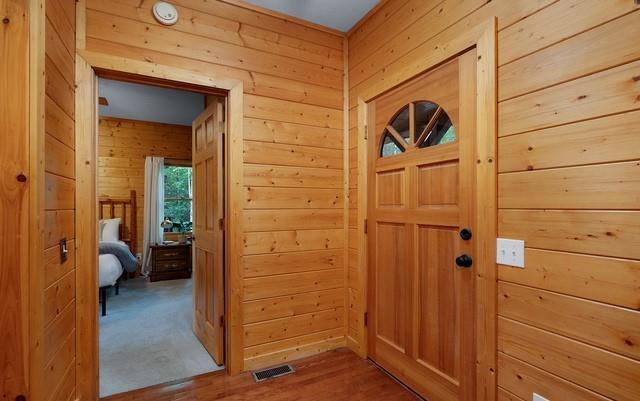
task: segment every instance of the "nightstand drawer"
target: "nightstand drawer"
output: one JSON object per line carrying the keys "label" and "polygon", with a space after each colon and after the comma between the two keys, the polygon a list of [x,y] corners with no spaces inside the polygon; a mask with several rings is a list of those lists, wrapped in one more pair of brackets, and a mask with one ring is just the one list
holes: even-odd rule
{"label": "nightstand drawer", "polygon": [[156,260],[153,266],[153,271],[159,272],[164,271],[183,270],[188,269],[187,262],[183,257],[182,259],[164,260]]}
{"label": "nightstand drawer", "polygon": [[153,250],[156,252],[155,259],[158,261],[164,260],[185,259],[187,252],[191,249],[188,247],[168,247],[166,248],[157,248]]}

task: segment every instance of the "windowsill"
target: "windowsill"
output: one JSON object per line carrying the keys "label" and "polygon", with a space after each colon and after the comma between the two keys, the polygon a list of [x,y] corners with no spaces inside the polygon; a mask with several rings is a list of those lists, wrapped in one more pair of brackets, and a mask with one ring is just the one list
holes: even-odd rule
{"label": "windowsill", "polygon": [[192,236],[193,233],[191,232],[179,233],[181,232],[164,232],[163,235],[164,240],[171,241],[178,241],[184,234],[188,237]]}

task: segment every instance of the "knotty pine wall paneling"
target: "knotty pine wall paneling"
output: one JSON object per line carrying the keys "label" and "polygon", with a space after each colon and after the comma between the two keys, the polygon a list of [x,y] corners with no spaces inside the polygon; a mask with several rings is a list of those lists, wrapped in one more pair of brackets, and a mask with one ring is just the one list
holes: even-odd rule
{"label": "knotty pine wall paneling", "polygon": [[0,303],[2,310],[0,321],[0,330],[4,338],[0,350],[0,393],[7,399],[14,399],[21,395],[28,395],[29,372],[28,368],[29,354],[29,293],[30,231],[30,197],[35,188],[31,188],[30,159],[33,155],[30,146],[30,99],[30,76],[35,74],[30,67],[30,15],[27,2],[20,0],[2,2],[0,6],[1,31],[0,57],[3,61],[0,65],[0,158],[0,236],[0,258],[2,265],[0,275]]}
{"label": "knotty pine wall paneling", "polygon": [[181,18],[175,26],[167,27],[156,23],[151,14],[152,0],[122,0],[110,1],[86,0],[85,45],[86,51],[188,70],[200,74],[241,80],[244,84],[244,185],[245,197],[243,209],[244,237],[242,306],[244,341],[244,369],[252,369],[323,351],[344,345],[345,230],[343,221],[345,204],[343,139],[344,83],[343,35],[316,28],[282,17],[223,1],[174,0]]}
{"label": "knotty pine wall paneling", "polygon": [[366,193],[357,185],[364,161],[357,156],[363,150],[358,131],[358,95],[387,81],[401,82],[405,70],[462,28],[494,15],[498,17],[498,177],[499,237],[525,239],[525,269],[498,266],[498,399],[528,401],[534,391],[552,400],[634,400],[640,398],[640,258],[638,251],[640,216],[640,43],[630,39],[640,34],[640,10],[633,0],[541,0],[445,1],[389,0],[349,33],[349,189],[349,274],[348,343],[356,352],[362,347],[364,298],[360,276],[365,265],[357,239],[364,226],[358,215],[358,198]]}
{"label": "knotty pine wall paneling", "polygon": [[190,126],[175,125],[107,117],[100,117],[98,130],[99,134],[98,143],[98,197],[108,197],[129,199],[131,190],[136,190],[137,220],[137,252],[141,253],[143,249],[144,170],[145,156],[155,156],[181,160],[192,160],[192,131]]}
{"label": "knotty pine wall paneling", "polygon": [[[42,369],[43,382],[32,383],[40,388],[40,392],[46,401],[68,400],[75,397],[76,314],[75,279],[76,270],[75,255],[75,138],[74,126],[75,112],[75,0],[45,0],[45,89],[44,194],[44,264],[40,273],[43,275],[42,288],[34,290],[42,292],[42,296],[33,298],[42,300],[43,319],[39,320],[44,326],[33,329],[43,331],[42,366],[32,366],[31,369]],[[66,261],[60,259],[59,240],[67,239],[68,257]]]}

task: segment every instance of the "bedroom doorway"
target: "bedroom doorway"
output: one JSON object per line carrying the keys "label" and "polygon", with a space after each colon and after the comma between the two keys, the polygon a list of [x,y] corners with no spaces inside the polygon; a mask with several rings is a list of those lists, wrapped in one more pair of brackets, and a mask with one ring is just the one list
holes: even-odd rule
{"label": "bedroom doorway", "polygon": [[225,369],[225,223],[226,184],[225,145],[227,98],[225,90],[195,91],[193,87],[185,88],[154,85],[135,77],[98,74],[97,145],[98,164],[97,173],[99,253],[98,257],[99,301],[98,321],[100,366],[99,373],[99,392],[102,397]]}

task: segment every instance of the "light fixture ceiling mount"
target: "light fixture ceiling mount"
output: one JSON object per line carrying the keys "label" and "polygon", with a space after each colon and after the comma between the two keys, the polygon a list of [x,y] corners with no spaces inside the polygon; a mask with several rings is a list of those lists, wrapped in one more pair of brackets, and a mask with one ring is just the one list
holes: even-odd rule
{"label": "light fixture ceiling mount", "polygon": [[160,23],[164,25],[170,26],[175,24],[178,20],[178,12],[176,8],[171,4],[163,1],[159,1],[154,4],[153,9],[153,14],[156,20]]}

